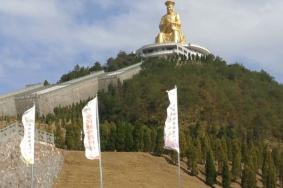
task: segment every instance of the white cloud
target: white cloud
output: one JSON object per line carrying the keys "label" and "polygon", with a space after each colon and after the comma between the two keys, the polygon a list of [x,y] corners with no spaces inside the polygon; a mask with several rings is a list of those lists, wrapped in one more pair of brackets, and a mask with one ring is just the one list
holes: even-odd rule
{"label": "white cloud", "polygon": [[33,16],[42,17],[52,17],[56,16],[56,13],[54,7],[54,1],[47,1],[27,0],[23,1],[15,0],[1,0],[0,12],[11,16],[24,16],[35,17]]}
{"label": "white cloud", "polygon": [[[84,64],[89,63],[93,60],[104,60],[108,57],[114,55],[120,50],[135,50],[146,43],[152,43],[158,32],[158,25],[161,17],[166,11],[164,4],[159,1],[142,0],[138,1],[122,0],[118,1],[112,0],[75,0],[71,1],[65,0],[0,0],[0,40],[5,39],[4,44],[0,45],[0,62],[18,67],[20,69],[24,67],[35,67],[40,77],[50,80],[57,80],[62,73],[71,69],[73,65],[79,63]],[[238,1],[234,0],[193,0],[189,1],[179,0],[176,5],[176,10],[180,13],[183,24],[183,30],[190,42],[198,43],[207,47],[212,51],[228,60],[232,63],[237,60],[250,59],[252,63],[246,65],[250,67],[259,67],[277,75],[277,79],[283,81],[283,67],[281,62],[283,38],[283,13],[283,2],[279,0]],[[54,72],[51,74],[45,71],[46,67],[52,67]],[[80,62],[80,56],[87,56],[82,58],[88,62]],[[8,67],[2,65],[2,72]],[[93,22],[87,22],[86,19],[93,19]],[[19,84],[24,85],[21,80],[19,77]],[[11,51],[8,55],[3,51]],[[36,80],[24,80],[28,82]]]}
{"label": "white cloud", "polygon": [[224,57],[232,63],[240,59],[250,59],[257,65],[250,65],[253,63],[243,62],[249,66],[264,69],[271,73],[276,73],[282,75],[276,78],[282,82],[283,82],[283,67],[281,61],[282,53],[283,51],[281,47],[283,43],[283,25],[278,23],[283,22],[283,17],[282,13],[283,9],[283,2],[279,0],[257,1],[214,0],[216,1],[205,0],[200,1],[193,0],[195,1],[183,1],[178,4],[186,5],[180,8],[183,16],[183,20],[186,20],[186,24],[184,24],[184,30],[190,40],[201,43],[209,48],[218,55]]}

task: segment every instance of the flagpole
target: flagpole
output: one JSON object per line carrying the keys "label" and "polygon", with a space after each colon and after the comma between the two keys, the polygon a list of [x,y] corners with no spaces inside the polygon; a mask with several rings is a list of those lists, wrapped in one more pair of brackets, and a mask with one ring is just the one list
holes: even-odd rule
{"label": "flagpole", "polygon": [[33,181],[34,177],[34,165],[32,163],[31,168],[32,175],[31,184],[31,188],[33,188],[33,183],[34,179]]}
{"label": "flagpole", "polygon": [[[31,171],[32,169],[31,173],[32,172],[31,187],[32,188],[34,187],[34,182],[33,184],[34,180],[34,164],[31,165]],[[34,139],[33,137],[34,140],[34,144],[35,142],[35,123],[34,126]],[[34,150],[33,156],[34,154],[33,158],[35,162],[35,147],[34,149]],[[33,104],[35,108],[35,102],[33,98]]]}
{"label": "flagpole", "polygon": [[179,188],[181,188],[181,182],[180,169],[180,154],[178,151],[178,167],[179,165],[178,170],[178,178]]}
{"label": "flagpole", "polygon": [[[181,183],[180,168],[180,148],[179,146],[178,157],[178,180],[179,188],[181,188]],[[176,91],[176,109],[178,109],[178,97],[177,96],[178,96],[177,93],[177,87],[175,84]],[[177,118],[178,124],[179,126],[178,114],[178,110],[177,111]],[[178,129],[180,132],[179,128]],[[178,133],[179,135],[179,132]],[[178,140],[179,142],[179,139]]]}
{"label": "flagpole", "polygon": [[99,119],[98,104],[98,97],[96,93],[97,101],[97,108],[96,112],[97,118],[96,117],[97,121],[97,127],[98,131],[97,132],[98,136],[99,148],[100,155],[99,159],[100,175],[100,188],[103,188],[103,180],[102,165],[102,156],[100,142],[100,131],[99,126],[100,128]]}

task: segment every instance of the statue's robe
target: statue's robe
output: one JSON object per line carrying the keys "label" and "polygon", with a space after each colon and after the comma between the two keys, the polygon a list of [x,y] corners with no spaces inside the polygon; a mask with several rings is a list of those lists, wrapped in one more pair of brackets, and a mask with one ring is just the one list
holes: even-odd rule
{"label": "statue's robe", "polygon": [[186,43],[186,39],[181,30],[181,22],[180,18],[178,14],[174,13],[175,14],[167,14],[162,17],[159,27],[160,28],[160,32],[158,36],[156,38],[156,43],[167,43],[171,42],[182,43]]}

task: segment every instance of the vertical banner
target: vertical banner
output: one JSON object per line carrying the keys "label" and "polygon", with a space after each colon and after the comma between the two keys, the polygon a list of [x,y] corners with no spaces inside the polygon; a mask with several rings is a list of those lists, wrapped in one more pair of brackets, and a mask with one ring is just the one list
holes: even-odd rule
{"label": "vertical banner", "polygon": [[85,150],[85,154],[86,158],[92,160],[96,159],[100,159],[100,150],[98,134],[98,115],[97,102],[97,98],[96,96],[93,100],[89,101],[87,105],[83,108],[82,112],[83,120],[84,142]]}
{"label": "vertical banner", "polygon": [[178,118],[178,114],[177,95],[177,89],[175,86],[175,88],[169,91],[167,91],[170,103],[168,108],[167,109],[167,118],[165,122],[164,135],[165,149],[167,149],[176,150],[179,154],[179,133]]}
{"label": "vertical banner", "polygon": [[24,127],[24,136],[22,140],[20,145],[21,153],[23,160],[28,164],[34,164],[34,144],[35,126],[35,106],[33,106],[33,107],[25,112],[24,113],[22,117],[22,123]]}

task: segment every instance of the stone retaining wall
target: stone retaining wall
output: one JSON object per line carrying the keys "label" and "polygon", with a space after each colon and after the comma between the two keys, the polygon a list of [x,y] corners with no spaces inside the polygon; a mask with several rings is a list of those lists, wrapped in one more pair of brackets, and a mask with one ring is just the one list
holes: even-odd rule
{"label": "stone retaining wall", "polygon": [[[20,147],[20,137],[16,136],[16,137],[8,139],[6,143],[0,143],[0,188],[26,188],[31,187],[31,166],[26,164],[21,160]],[[51,188],[55,182],[60,172],[64,162],[63,156],[60,150],[56,149],[54,146],[47,144],[43,144],[35,143],[35,153],[34,176],[34,187],[39,188]]]}

